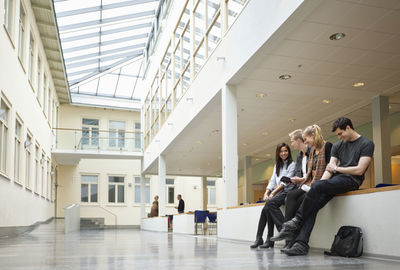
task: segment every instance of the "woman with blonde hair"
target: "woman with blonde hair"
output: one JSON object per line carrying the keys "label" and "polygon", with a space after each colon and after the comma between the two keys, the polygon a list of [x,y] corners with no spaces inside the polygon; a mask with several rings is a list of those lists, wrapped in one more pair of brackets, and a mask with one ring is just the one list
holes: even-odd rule
{"label": "woman with blonde hair", "polygon": [[[332,143],[325,141],[322,135],[321,128],[315,124],[305,128],[303,131],[303,138],[306,145],[311,148],[307,168],[307,173],[304,179],[299,178],[299,182],[292,178],[292,182],[298,184],[298,188],[288,192],[286,200],[285,212],[285,216],[284,220],[285,222],[293,218],[304,199],[306,194],[314,182],[320,180],[330,159],[331,153]],[[282,240],[284,235],[279,234],[277,237],[271,238],[271,241],[277,241]],[[288,241],[283,250],[290,248],[293,241]],[[294,239],[297,236],[293,234],[290,238]],[[311,234],[312,227],[311,226],[310,232]],[[304,237],[309,238],[309,235]],[[308,243],[308,238],[306,242]]]}

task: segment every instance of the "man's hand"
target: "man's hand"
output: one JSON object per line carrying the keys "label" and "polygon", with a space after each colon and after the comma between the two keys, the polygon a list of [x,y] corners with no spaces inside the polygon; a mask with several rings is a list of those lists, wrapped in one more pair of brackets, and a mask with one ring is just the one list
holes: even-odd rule
{"label": "man's hand", "polygon": [[337,167],[336,164],[332,163],[329,163],[326,168],[326,172],[327,171],[331,173],[334,173]]}
{"label": "man's hand", "polygon": [[291,182],[295,184],[302,183],[304,180],[304,178],[299,178],[301,177],[293,176],[295,177],[291,177]]}

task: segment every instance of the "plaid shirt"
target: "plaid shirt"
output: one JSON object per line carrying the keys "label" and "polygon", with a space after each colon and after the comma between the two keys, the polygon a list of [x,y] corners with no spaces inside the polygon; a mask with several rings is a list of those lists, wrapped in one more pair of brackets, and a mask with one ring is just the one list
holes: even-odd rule
{"label": "plaid shirt", "polygon": [[[316,181],[321,179],[323,174],[325,171],[328,161],[329,163],[330,156],[330,152],[332,145],[330,142],[325,142],[321,149],[320,150],[317,159],[317,163],[315,169],[316,170],[313,170],[313,166],[315,151],[315,147],[312,147],[310,151],[310,155],[308,161],[308,167],[305,184],[309,186],[310,186]],[[328,149],[328,153],[326,153],[327,151]]]}

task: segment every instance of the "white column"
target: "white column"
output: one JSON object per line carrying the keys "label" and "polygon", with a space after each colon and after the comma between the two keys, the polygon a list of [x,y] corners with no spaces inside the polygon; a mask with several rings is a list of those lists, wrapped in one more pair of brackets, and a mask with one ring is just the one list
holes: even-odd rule
{"label": "white column", "polygon": [[254,201],[254,194],[252,186],[252,164],[251,157],[247,155],[244,159],[244,170],[243,195],[243,203],[253,203]]}
{"label": "white column", "polygon": [[391,149],[390,132],[389,109],[389,100],[388,96],[377,96],[372,98],[372,117],[373,137],[373,141],[375,145],[374,158],[374,165],[375,185],[381,183],[392,184],[391,161],[391,154],[390,147]]}
{"label": "white column", "polygon": [[159,188],[158,192],[159,200],[159,216],[165,216],[166,214],[166,170],[165,157],[161,155],[160,155],[158,159],[158,179],[159,183],[158,188]]}
{"label": "white column", "polygon": [[208,177],[204,176],[200,179],[202,179],[201,192],[201,202],[202,210],[207,210],[207,203],[208,205],[207,196],[207,178]]}
{"label": "white column", "polygon": [[225,208],[238,205],[238,156],[237,121],[237,113],[236,90],[234,86],[226,85],[222,90],[222,173],[224,184],[224,193],[223,208]]}

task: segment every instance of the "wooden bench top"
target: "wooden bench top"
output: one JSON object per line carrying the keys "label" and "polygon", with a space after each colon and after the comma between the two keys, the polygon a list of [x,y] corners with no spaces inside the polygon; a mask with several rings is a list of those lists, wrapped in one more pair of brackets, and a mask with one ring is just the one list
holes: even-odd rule
{"label": "wooden bench top", "polygon": [[[400,190],[400,185],[395,185],[397,186],[390,186],[377,188],[373,188],[361,189],[355,191],[351,191],[343,194],[339,194],[336,196],[344,196],[357,195],[373,193],[380,192],[391,191],[396,190]],[[264,204],[264,202],[260,202],[262,203],[254,203],[250,204],[242,205],[227,207],[227,209],[244,208],[249,207],[260,206]],[[221,210],[224,208],[219,208],[216,210]]]}

